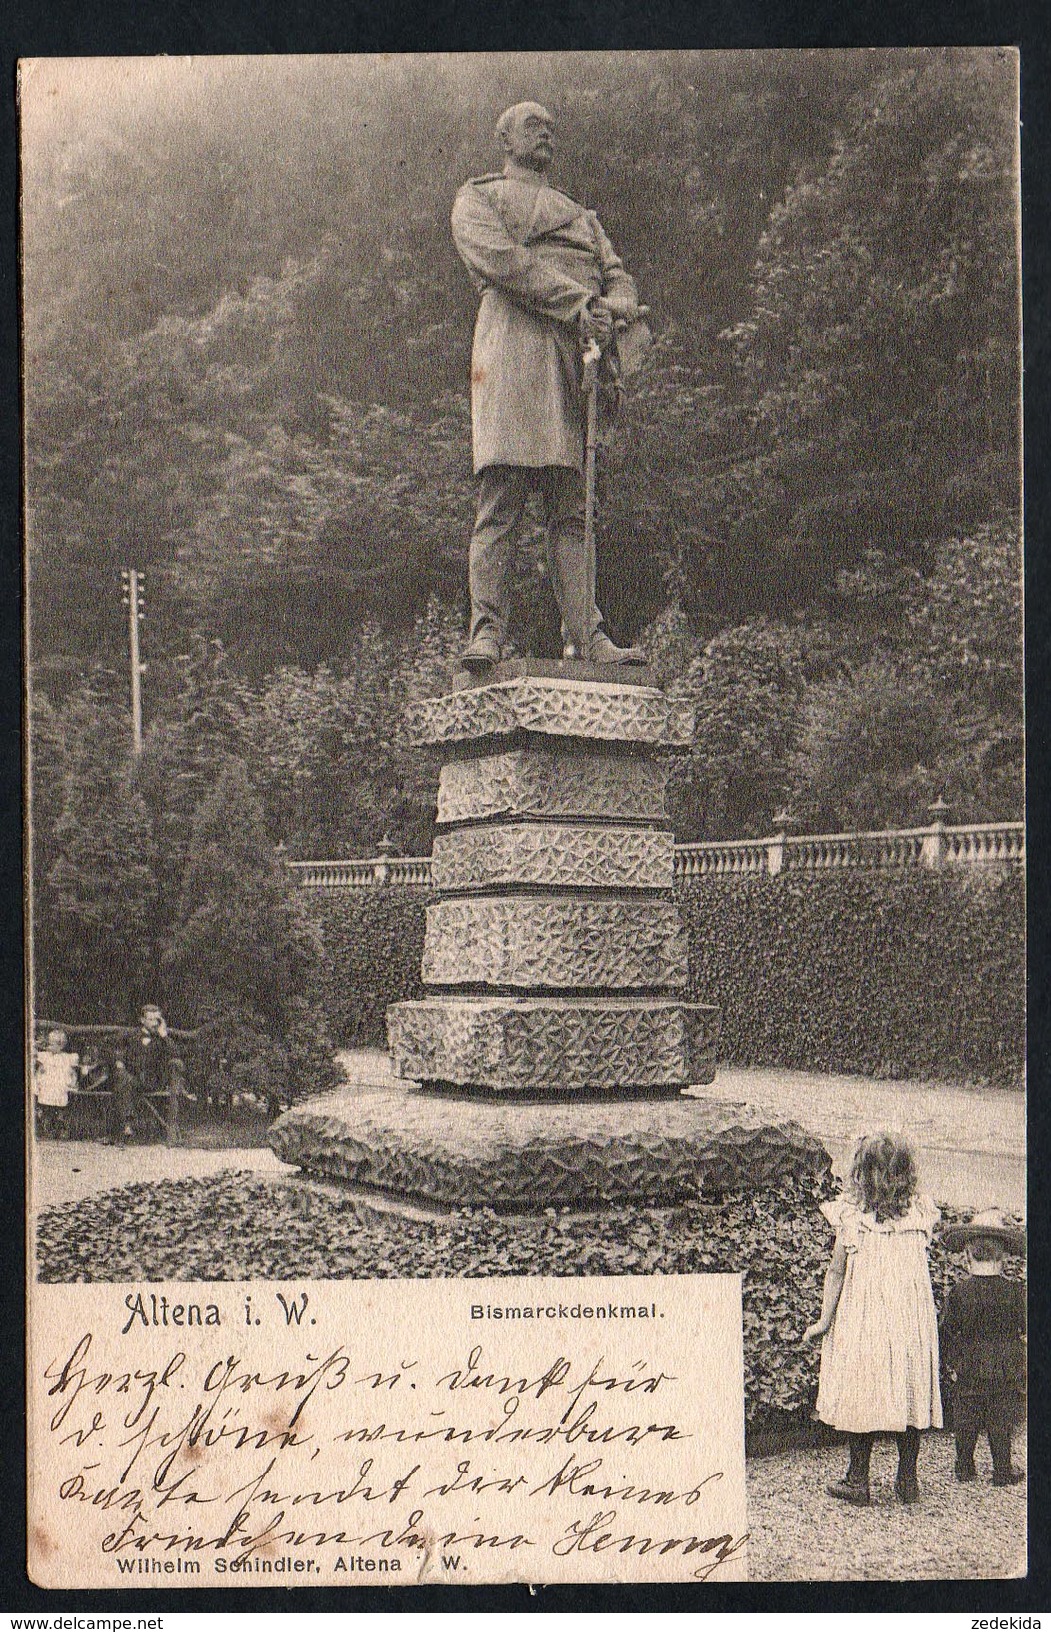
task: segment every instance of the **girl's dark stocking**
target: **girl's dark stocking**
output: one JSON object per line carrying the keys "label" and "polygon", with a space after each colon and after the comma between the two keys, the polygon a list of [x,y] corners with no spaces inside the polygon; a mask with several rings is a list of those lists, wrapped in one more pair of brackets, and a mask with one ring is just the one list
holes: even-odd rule
{"label": "girl's dark stocking", "polygon": [[848,1483],[868,1487],[870,1462],[874,1439],[874,1434],[848,1434],[849,1454],[849,1463],[846,1479]]}
{"label": "girl's dark stocking", "polygon": [[917,1464],[920,1445],[920,1433],[916,1427],[908,1427],[904,1432],[896,1435],[898,1450],[898,1469],[895,1484],[896,1496],[905,1503],[912,1503],[918,1500]]}
{"label": "girl's dark stocking", "polygon": [[856,1505],[868,1505],[870,1500],[869,1481],[869,1467],[874,1434],[848,1434],[850,1460],[846,1476],[836,1484],[827,1487],[829,1494],[838,1499]]}

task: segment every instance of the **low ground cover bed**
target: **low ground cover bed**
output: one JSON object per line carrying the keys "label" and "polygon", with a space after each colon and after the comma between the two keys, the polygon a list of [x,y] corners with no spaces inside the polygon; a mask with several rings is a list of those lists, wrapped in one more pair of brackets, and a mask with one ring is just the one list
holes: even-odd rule
{"label": "low ground cover bed", "polygon": [[[818,1346],[800,1344],[801,1332],[816,1317],[833,1235],[817,1206],[835,1187],[831,1181],[788,1183],[776,1191],[752,1192],[665,1210],[627,1208],[609,1211],[591,1221],[566,1213],[515,1221],[480,1211],[458,1213],[437,1223],[364,1213],[350,1199],[292,1177],[275,1181],[232,1171],[209,1178],[132,1185],[47,1211],[38,1218],[38,1277],[47,1282],[202,1280],[412,1278],[527,1275],[627,1275],[738,1272],[743,1273],[746,1418],[753,1450],[774,1449],[812,1434],[811,1415],[817,1384]],[[936,1243],[932,1253],[932,1278],[938,1304],[963,1267]],[[943,1208],[946,1223],[961,1217],[957,1209]]]}

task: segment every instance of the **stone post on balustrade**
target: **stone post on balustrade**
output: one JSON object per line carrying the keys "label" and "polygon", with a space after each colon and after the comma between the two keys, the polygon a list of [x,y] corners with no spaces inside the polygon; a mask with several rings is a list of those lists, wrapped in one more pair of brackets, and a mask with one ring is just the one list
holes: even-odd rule
{"label": "stone post on balustrade", "polygon": [[786,839],[790,830],[796,826],[795,818],[787,807],[783,807],[774,814],[773,820],[776,832],[766,841],[766,870],[769,876],[773,876],[780,873],[784,865]]}
{"label": "stone post on balustrade", "polygon": [[394,842],[387,833],[383,835],[377,846],[377,858],[374,864],[374,880],[379,885],[385,885],[387,881],[389,872],[389,862],[395,851],[396,847]]}
{"label": "stone post on balustrade", "polygon": [[922,840],[921,851],[922,864],[929,869],[938,870],[944,865],[947,849],[945,834],[946,830],[946,819],[950,814],[950,808],[941,795],[927,807],[931,822]]}

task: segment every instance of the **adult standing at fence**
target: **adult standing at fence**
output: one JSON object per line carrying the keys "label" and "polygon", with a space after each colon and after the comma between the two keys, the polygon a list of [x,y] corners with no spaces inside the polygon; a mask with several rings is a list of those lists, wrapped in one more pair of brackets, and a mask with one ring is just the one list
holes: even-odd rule
{"label": "adult standing at fence", "polygon": [[615,355],[614,325],[630,323],[639,313],[637,290],[594,213],[545,181],[554,153],[554,120],[538,103],[524,102],[505,110],[495,128],[505,154],[504,171],[472,179],[458,192],[451,219],[455,245],[481,295],[471,360],[474,469],[479,478],[478,512],[470,546],[471,630],[464,665],[482,673],[501,658],[507,646],[507,573],[510,549],[531,491],[539,491],[544,508],[550,570],[562,620],[564,655],[596,663],[627,664],[645,662],[641,649],[617,647],[606,632],[595,599],[595,562],[586,538],[584,477],[585,431],[582,349],[594,342],[610,364]]}

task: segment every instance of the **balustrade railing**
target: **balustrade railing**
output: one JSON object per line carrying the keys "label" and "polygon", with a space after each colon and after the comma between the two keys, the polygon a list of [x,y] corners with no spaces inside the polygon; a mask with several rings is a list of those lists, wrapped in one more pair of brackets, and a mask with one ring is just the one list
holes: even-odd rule
{"label": "balustrade railing", "polygon": [[301,886],[307,888],[333,890],[367,888],[379,885],[429,887],[431,883],[431,857],[405,857],[381,856],[367,859],[319,861],[290,861],[286,864]]}
{"label": "balustrade railing", "polygon": [[739,841],[711,842],[676,846],[675,859],[675,877],[683,881],[706,877],[754,874],[767,871],[767,840],[743,840]]}
{"label": "balustrade railing", "polygon": [[783,866],[785,870],[803,871],[914,866],[922,864],[924,841],[935,829],[913,829],[817,835],[786,836],[783,843]]}
{"label": "balustrade railing", "polygon": [[[675,846],[675,879],[682,882],[709,877],[771,875],[784,871],[808,873],[855,869],[1023,865],[1025,858],[1025,831],[1023,822],[946,825],[939,823],[912,829],[809,835],[776,834],[767,838],[732,841],[705,841]],[[383,855],[366,859],[289,861],[288,867],[303,888],[327,890],[359,889],[380,886],[432,886],[430,856],[402,857]]]}
{"label": "balustrade railing", "polygon": [[949,827],[944,830],[945,859],[948,864],[1023,863],[1025,858],[1024,823],[1008,824],[982,824],[963,827]]}

